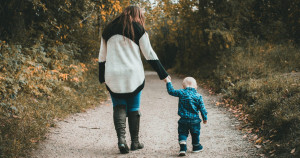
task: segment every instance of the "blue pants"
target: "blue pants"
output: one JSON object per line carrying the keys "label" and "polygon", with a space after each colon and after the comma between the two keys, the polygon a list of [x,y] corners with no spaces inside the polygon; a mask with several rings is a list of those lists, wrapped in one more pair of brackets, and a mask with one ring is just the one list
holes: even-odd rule
{"label": "blue pants", "polygon": [[189,134],[190,133],[192,137],[192,144],[194,145],[198,145],[200,142],[200,131],[201,127],[200,124],[201,120],[199,118],[195,119],[187,119],[181,118],[178,122],[178,127],[179,143],[182,142],[186,142],[187,138]]}
{"label": "blue pants", "polygon": [[111,94],[112,104],[113,102],[113,107],[118,106],[126,106],[127,113],[128,112],[139,111],[140,106],[140,102],[141,92],[138,93],[138,94],[132,97],[126,98],[119,98],[113,97]]}

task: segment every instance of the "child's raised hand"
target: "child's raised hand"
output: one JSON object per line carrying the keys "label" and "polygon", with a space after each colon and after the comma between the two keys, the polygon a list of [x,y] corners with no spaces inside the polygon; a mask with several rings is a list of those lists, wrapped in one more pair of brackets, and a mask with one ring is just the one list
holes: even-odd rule
{"label": "child's raised hand", "polygon": [[207,120],[204,120],[203,123],[206,124],[207,122]]}

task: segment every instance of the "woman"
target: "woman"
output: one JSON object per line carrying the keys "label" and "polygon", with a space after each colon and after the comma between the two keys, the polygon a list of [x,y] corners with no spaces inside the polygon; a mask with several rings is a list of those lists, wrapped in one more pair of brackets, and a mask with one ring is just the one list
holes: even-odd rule
{"label": "woman", "polygon": [[139,142],[139,136],[140,112],[139,112],[141,92],[145,83],[145,78],[143,66],[140,55],[140,51],[156,72],[161,80],[167,78],[168,74],[163,67],[151,46],[148,35],[144,28],[145,19],[142,10],[136,6],[129,6],[124,10],[122,14],[106,26],[102,34],[99,58],[99,79],[101,83],[105,83],[107,88],[110,93],[113,104],[113,115],[115,128],[118,138],[118,145],[120,152],[124,154],[129,152],[129,149],[126,143],[125,136],[126,120],[126,116],[128,116],[129,129],[131,138],[131,150],[143,149],[144,145]]}

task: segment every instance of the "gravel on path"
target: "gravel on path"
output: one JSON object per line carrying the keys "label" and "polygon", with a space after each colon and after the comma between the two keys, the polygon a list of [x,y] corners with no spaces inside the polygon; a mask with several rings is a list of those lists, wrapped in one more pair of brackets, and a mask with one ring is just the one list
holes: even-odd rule
{"label": "gravel on path", "polygon": [[[141,111],[140,140],[145,146],[144,150],[132,151],[128,154],[123,155],[119,153],[117,146],[117,138],[113,123],[112,104],[110,100],[99,106],[84,113],[75,114],[62,121],[58,122],[56,127],[51,129],[46,140],[40,143],[38,148],[33,151],[31,157],[44,158],[52,158],[56,157],[63,158],[116,157],[177,157],[179,150],[177,128],[177,123],[179,116],[177,115],[178,99],[167,94],[165,83],[159,80],[158,76],[153,72],[145,72],[146,78],[146,85],[142,93],[141,104]],[[203,97],[208,113],[208,124],[201,124],[201,131],[200,142],[205,149],[199,153],[192,153],[191,137],[188,138],[188,146],[187,157],[213,157],[257,157],[257,151],[253,145],[243,138],[241,131],[235,129],[239,123],[235,118],[231,117],[224,108],[215,106],[215,103],[219,97],[213,95],[209,95],[206,90],[199,88],[198,91]],[[176,90],[182,88],[181,84],[182,79],[172,75],[172,82]],[[130,145],[130,137],[127,125],[127,133],[126,137],[128,145]]]}

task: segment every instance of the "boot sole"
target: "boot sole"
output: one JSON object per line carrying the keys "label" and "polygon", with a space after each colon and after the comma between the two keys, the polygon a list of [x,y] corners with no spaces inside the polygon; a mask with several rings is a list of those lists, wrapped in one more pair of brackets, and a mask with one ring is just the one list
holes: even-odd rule
{"label": "boot sole", "polygon": [[143,149],[145,147],[140,147],[142,148],[132,148],[129,150],[135,151],[136,150]]}
{"label": "boot sole", "polygon": [[120,145],[119,148],[121,154],[125,154],[129,153],[129,148],[124,145]]}
{"label": "boot sole", "polygon": [[131,149],[132,151],[142,149],[144,148],[144,144],[143,146],[142,142],[139,146],[135,147],[134,148],[131,144]]}

